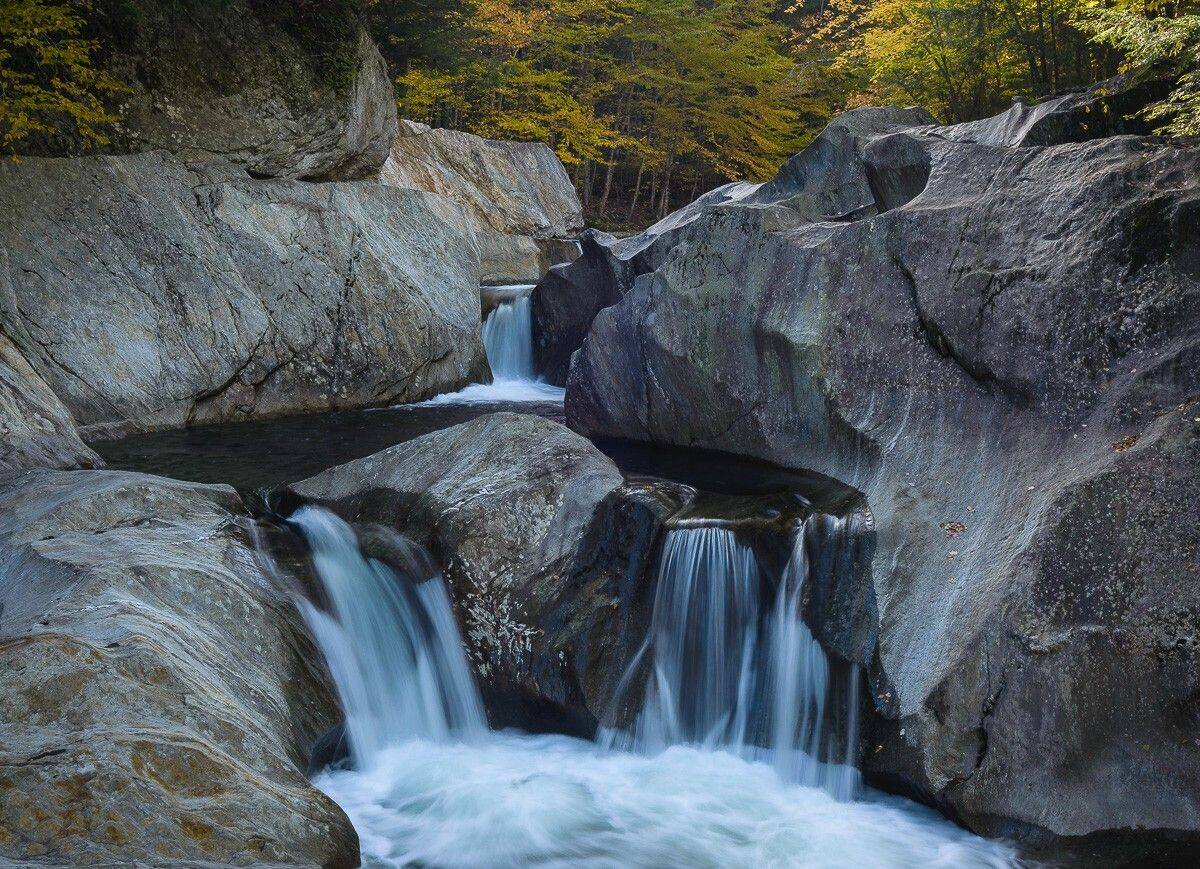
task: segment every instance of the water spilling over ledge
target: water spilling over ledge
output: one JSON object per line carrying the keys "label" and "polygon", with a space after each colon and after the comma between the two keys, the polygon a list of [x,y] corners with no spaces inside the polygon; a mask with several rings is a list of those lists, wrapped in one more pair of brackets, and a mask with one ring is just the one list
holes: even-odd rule
{"label": "water spilling over ledge", "polygon": [[791,553],[777,585],[768,585],[753,550],[729,527],[711,525],[677,527],[666,534],[650,631],[645,645],[628,668],[627,683],[645,669],[645,699],[631,731],[608,730],[605,735],[606,744],[644,751],[658,751],[675,744],[725,750],[772,764],[785,780],[826,790],[837,799],[851,799],[860,785],[855,765],[858,733],[859,669],[851,663],[833,665],[801,617],[809,571],[803,526],[792,533]]}
{"label": "water spilling over ledge", "polygon": [[443,394],[429,400],[425,405],[475,403],[563,401],[564,390],[544,382],[535,371],[532,331],[532,311],[530,295],[535,285],[509,285],[483,288],[490,307],[482,326],[483,341],[494,381],[489,384],[473,384],[453,393]]}
{"label": "water spilling over ledge", "polygon": [[[352,528],[322,508],[304,507],[291,517],[307,540],[328,606],[301,603],[335,679],[346,710],[354,768],[325,769],[314,781],[345,809],[359,833],[366,865],[549,866],[775,865],[992,867],[1012,865],[1007,847],[975,838],[927,810],[902,800],[860,790],[846,746],[854,743],[854,717],[831,718],[830,662],[798,616],[806,575],[803,533],[795,529],[791,556],[772,604],[753,551],[725,526],[671,530],[662,555],[653,623],[644,655],[656,671],[641,715],[627,745],[558,736],[486,731],[442,580],[420,549],[401,546],[392,566],[363,555]],[[832,706],[858,695],[856,683]]]}

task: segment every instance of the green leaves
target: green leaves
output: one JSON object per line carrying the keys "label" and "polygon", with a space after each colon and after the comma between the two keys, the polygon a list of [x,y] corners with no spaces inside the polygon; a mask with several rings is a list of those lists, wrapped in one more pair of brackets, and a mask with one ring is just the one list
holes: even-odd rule
{"label": "green leaves", "polygon": [[1151,122],[1162,121],[1157,130],[1162,133],[1183,136],[1200,136],[1200,12],[1183,10],[1169,16],[1165,7],[1150,12],[1139,6],[1118,6],[1091,10],[1083,16],[1083,22],[1097,43],[1108,45],[1120,50],[1125,56],[1124,70],[1136,76],[1156,75],[1175,78],[1176,84],[1166,98],[1151,105],[1142,113]]}

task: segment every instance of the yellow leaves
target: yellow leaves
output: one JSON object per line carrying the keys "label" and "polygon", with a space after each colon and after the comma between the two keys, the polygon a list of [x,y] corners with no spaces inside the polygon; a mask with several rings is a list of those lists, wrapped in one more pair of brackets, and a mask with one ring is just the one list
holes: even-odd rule
{"label": "yellow leaves", "polygon": [[410,72],[398,79],[401,110],[406,116],[447,123],[487,136],[548,141],[565,163],[609,162],[615,153],[655,170],[681,161],[729,177],[770,175],[795,144],[791,57],[786,50],[787,30],[773,21],[774,0],[532,0],[478,0],[471,23],[477,34],[468,41],[467,55],[454,70]]}
{"label": "yellow leaves", "polygon": [[92,56],[97,47],[95,42],[81,37],[84,21],[70,6],[45,0],[0,0],[0,149],[11,151],[23,140],[34,133],[54,133],[58,124],[69,123],[85,143],[95,145],[108,142],[102,128],[118,120],[104,107],[103,96],[123,89],[113,78],[92,66]]}
{"label": "yellow leaves", "polygon": [[475,23],[483,33],[483,42],[491,48],[512,54],[530,45],[541,28],[545,27],[550,15],[549,9],[538,9],[520,10],[507,0],[478,0]]}

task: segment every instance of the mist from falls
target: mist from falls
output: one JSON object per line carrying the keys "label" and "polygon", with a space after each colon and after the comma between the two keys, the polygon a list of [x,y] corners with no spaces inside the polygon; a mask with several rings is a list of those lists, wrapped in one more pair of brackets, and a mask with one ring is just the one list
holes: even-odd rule
{"label": "mist from falls", "polygon": [[624,746],[560,736],[487,731],[444,582],[423,549],[399,539],[389,549],[390,566],[362,554],[352,528],[325,509],[305,506],[290,517],[305,537],[326,601],[300,605],[330,669],[346,714],[353,768],[331,768],[317,775],[313,782],[341,805],[359,833],[364,866],[435,866],[658,867],[662,866],[993,867],[1013,865],[1011,850],[955,828],[930,810],[864,790],[853,803],[814,770],[837,767],[801,758],[823,756],[837,744],[826,725],[829,662],[799,618],[803,547],[798,545],[772,606],[763,608],[762,578],[748,549],[721,527],[672,531],[664,547],[653,624],[642,657],[653,664],[644,711]]}

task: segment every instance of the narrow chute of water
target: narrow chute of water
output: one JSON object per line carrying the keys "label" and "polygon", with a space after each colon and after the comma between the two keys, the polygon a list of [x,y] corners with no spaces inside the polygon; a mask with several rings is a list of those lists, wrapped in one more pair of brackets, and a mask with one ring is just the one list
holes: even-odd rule
{"label": "narrow chute of water", "polygon": [[364,557],[352,528],[330,511],[308,505],[292,515],[290,521],[302,531],[310,549],[313,564],[329,600],[329,613],[304,600],[300,606],[333,675],[345,714],[352,758],[358,767],[369,767],[385,748],[408,739],[448,740],[477,738],[486,731],[482,705],[470,674],[444,582],[439,573],[428,579],[424,570],[410,570],[408,577],[379,560]]}

